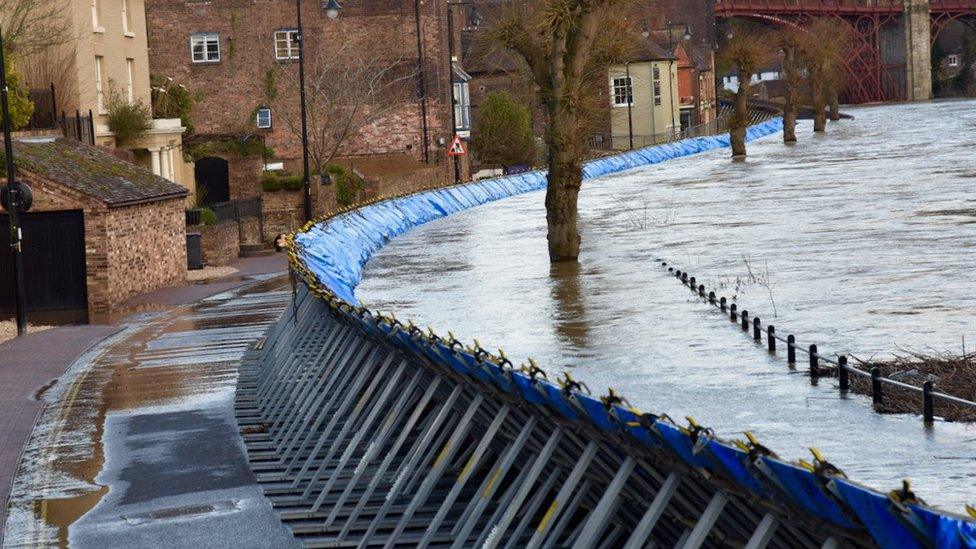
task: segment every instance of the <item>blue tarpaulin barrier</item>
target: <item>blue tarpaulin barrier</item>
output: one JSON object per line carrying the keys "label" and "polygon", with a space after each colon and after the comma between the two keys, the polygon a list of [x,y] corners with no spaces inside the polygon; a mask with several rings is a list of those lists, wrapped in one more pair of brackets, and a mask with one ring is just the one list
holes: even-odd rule
{"label": "blue tarpaulin barrier", "polygon": [[[628,436],[641,445],[669,451],[674,459],[713,475],[720,475],[759,497],[787,503],[793,508],[844,529],[865,531],[881,547],[910,547],[930,545],[949,548],[976,547],[976,524],[963,517],[909,502],[907,518],[887,496],[830,474],[817,474],[769,455],[752,458],[726,442],[710,437],[695,441],[687,431],[658,418],[642,424],[637,413],[558,386],[544,379],[531,379],[528,375],[495,362],[493,358],[446,345],[438,338],[417,337],[366,310],[338,309],[366,330],[408,352],[442,364],[468,380],[526,399],[528,405],[542,407],[567,420],[582,422],[609,436]],[[326,220],[295,236],[297,258],[317,279],[317,283],[348,304],[358,303],[354,293],[367,260],[388,241],[414,227],[492,201],[546,188],[546,173],[535,171],[435,190],[373,204]],[[588,179],[729,146],[728,136],[707,136],[636,150],[586,163],[583,176]],[[781,131],[783,122],[778,118],[750,127],[746,137],[751,140]]]}

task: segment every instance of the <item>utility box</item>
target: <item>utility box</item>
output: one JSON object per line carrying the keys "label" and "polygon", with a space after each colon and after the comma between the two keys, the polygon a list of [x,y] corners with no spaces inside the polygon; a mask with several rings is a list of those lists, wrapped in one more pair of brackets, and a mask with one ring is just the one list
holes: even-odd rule
{"label": "utility box", "polygon": [[201,233],[187,233],[186,237],[187,241],[187,254],[188,270],[198,270],[203,269],[202,252],[202,237]]}

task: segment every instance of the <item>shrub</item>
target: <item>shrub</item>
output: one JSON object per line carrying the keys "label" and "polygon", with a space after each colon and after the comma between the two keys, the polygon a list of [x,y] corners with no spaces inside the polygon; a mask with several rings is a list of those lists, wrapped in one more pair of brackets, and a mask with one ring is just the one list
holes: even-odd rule
{"label": "shrub", "polygon": [[344,207],[352,204],[358,200],[359,196],[363,189],[364,183],[363,179],[352,170],[336,164],[331,164],[326,167],[326,171],[334,184],[334,191],[337,204]]}
{"label": "shrub", "polygon": [[480,108],[480,112],[472,143],[472,148],[483,163],[497,165],[514,165],[518,164],[533,165],[538,157],[538,149],[532,128],[530,111],[505,91],[490,93]]}
{"label": "shrub", "polygon": [[121,144],[128,143],[143,136],[152,126],[152,117],[149,107],[140,101],[131,103],[116,90],[110,90],[107,103],[108,117],[108,127],[115,135],[117,143]]}
{"label": "shrub", "polygon": [[203,208],[200,212],[200,216],[201,222],[205,225],[213,225],[217,224],[217,217],[214,211],[210,208]]}
{"label": "shrub", "polygon": [[263,177],[261,184],[263,190],[269,192],[276,192],[282,190],[282,183],[278,176],[272,172],[266,172]]}
{"label": "shrub", "polygon": [[[29,98],[29,92],[27,87],[22,80],[20,75],[13,65],[13,61],[8,54],[4,54],[8,92],[8,102],[11,115],[11,127],[15,130],[27,126],[34,111],[34,105]],[[0,114],[0,120],[2,120],[2,114]]]}
{"label": "shrub", "polygon": [[281,179],[282,186],[285,190],[292,191],[299,191],[303,189],[304,185],[304,180],[302,175],[290,175]]}
{"label": "shrub", "polygon": [[160,118],[179,118],[186,129],[185,135],[190,135],[194,133],[194,126],[190,117],[191,110],[198,97],[193,96],[185,86],[176,83],[173,78],[160,75],[151,75],[151,100],[153,113]]}

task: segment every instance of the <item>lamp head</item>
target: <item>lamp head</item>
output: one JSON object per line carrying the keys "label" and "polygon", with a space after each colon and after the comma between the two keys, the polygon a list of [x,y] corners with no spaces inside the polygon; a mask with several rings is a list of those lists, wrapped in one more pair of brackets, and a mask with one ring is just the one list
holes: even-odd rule
{"label": "lamp head", "polygon": [[324,3],[323,8],[326,12],[327,17],[334,20],[338,17],[341,7],[337,0],[326,0],[325,5]]}

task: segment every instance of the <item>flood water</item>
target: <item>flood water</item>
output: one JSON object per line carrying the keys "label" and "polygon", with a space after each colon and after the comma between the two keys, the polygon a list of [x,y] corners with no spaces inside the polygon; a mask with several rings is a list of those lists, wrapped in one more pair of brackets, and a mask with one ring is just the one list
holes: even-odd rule
{"label": "flood water", "polygon": [[803,367],[791,372],[782,356],[771,357],[711,308],[702,304],[653,260],[658,257],[696,276],[785,333],[795,333],[800,344],[818,343],[822,352],[868,358],[908,351],[959,351],[976,349],[976,130],[976,101],[850,109],[856,120],[831,123],[825,136],[813,136],[810,123],[800,123],[798,146],[784,147],[778,134],[750,144],[748,161],[734,162],[721,150],[585,182],[580,202],[583,251],[578,265],[551,266],[547,258],[543,191],[503,200],[416,228],[381,250],[369,263],[356,296],[372,309],[393,310],[400,316],[493,349],[502,347],[515,364],[533,356],[549,372],[569,370],[599,395],[612,385],[640,409],[679,418],[689,414],[727,438],[752,429],[763,443],[788,458],[810,457],[806,448],[814,445],[853,479],[886,491],[909,477],[917,494],[930,503],[955,512],[976,501],[976,425],[939,422],[927,430],[917,415],[876,415],[864,396],[839,397],[834,378],[812,386]]}

